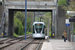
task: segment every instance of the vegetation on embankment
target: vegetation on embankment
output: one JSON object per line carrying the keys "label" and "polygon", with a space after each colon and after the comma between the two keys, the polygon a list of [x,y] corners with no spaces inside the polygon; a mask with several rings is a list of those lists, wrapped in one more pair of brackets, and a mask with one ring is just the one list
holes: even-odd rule
{"label": "vegetation on embankment", "polygon": [[67,0],[58,0],[58,6],[67,6]]}
{"label": "vegetation on embankment", "polygon": [[[24,33],[25,29],[25,13],[23,12],[18,11],[14,12],[14,36],[18,36],[26,34]],[[33,29],[34,16],[34,12],[27,12],[27,34],[28,34],[32,33]],[[47,23],[48,25],[48,19],[51,19],[51,12],[40,12],[40,14],[43,14],[41,21],[45,22],[46,26],[46,29],[48,27]],[[37,16],[38,16],[38,12],[35,12],[35,21],[39,21],[38,20],[40,21],[40,17],[39,16],[39,20]],[[49,35],[51,36],[51,20],[50,23],[50,31]]]}
{"label": "vegetation on embankment", "polygon": [[[65,11],[67,14],[67,11],[75,11],[75,0],[69,0],[71,1],[67,0],[59,0],[58,2],[58,6],[62,7]],[[66,14],[65,15],[67,18],[72,17],[70,15]]]}
{"label": "vegetation on embankment", "polygon": [[[24,35],[25,33],[24,34],[25,26],[25,16],[22,12],[18,11],[16,12],[14,12],[14,36]],[[28,16],[27,19],[27,34],[30,34],[31,32],[31,26],[29,25],[32,25],[31,22],[32,24],[31,19],[32,21],[31,17]]]}

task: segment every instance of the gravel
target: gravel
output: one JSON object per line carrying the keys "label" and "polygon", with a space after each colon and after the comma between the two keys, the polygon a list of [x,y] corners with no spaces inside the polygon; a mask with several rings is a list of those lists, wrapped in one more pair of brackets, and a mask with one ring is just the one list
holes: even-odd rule
{"label": "gravel", "polygon": [[18,50],[22,47],[28,43],[25,43],[31,41],[30,37],[29,39],[21,41],[9,46],[10,47],[7,47],[1,50]]}
{"label": "gravel", "polygon": [[35,50],[38,45],[39,44],[31,44],[28,46],[23,50]]}
{"label": "gravel", "polygon": [[[4,48],[1,50],[20,50],[20,48],[22,48],[24,46],[34,38],[28,38],[27,40],[23,40],[14,44],[9,46],[9,47]],[[23,50],[35,50],[38,45],[39,44],[31,44],[28,46]],[[35,42],[39,42],[39,40],[35,40]],[[42,44],[39,49],[40,50],[41,50]],[[16,39],[15,41],[17,41]],[[14,42],[13,40],[12,42]]]}

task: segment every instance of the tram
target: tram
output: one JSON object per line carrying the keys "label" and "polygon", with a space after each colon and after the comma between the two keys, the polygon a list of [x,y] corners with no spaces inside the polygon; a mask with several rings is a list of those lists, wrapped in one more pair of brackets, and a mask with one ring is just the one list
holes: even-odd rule
{"label": "tram", "polygon": [[43,22],[34,22],[33,25],[33,38],[45,38],[45,34],[44,31],[45,27],[45,23]]}

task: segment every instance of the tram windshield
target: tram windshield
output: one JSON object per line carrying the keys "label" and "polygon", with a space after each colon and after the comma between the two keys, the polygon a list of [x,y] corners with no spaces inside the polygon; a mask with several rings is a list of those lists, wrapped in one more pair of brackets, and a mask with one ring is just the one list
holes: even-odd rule
{"label": "tram windshield", "polygon": [[37,33],[41,33],[43,26],[43,24],[35,24],[35,29]]}

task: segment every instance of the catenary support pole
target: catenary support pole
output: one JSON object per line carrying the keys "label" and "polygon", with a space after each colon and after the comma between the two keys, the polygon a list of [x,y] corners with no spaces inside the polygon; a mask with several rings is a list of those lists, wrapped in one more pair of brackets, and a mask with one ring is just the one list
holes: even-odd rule
{"label": "catenary support pole", "polygon": [[35,21],[35,11],[34,13],[34,23]]}
{"label": "catenary support pole", "polygon": [[69,29],[69,26],[67,26],[67,40],[70,41]]}
{"label": "catenary support pole", "polygon": [[26,33],[27,21],[27,0],[25,0],[25,41],[26,39]]}
{"label": "catenary support pole", "polygon": [[72,22],[72,42],[74,42],[74,22]]}
{"label": "catenary support pole", "polygon": [[39,21],[39,11],[38,13],[38,23]]}
{"label": "catenary support pole", "polygon": [[49,43],[49,30],[50,26],[49,28],[50,24],[50,20],[48,18],[48,27],[47,31],[48,41]]}
{"label": "catenary support pole", "polygon": [[55,36],[57,39],[57,24],[58,12],[58,0],[57,0],[56,5],[55,16]]}
{"label": "catenary support pole", "polygon": [[71,22],[70,25],[70,31],[69,36],[70,34],[69,38],[70,36],[70,43],[71,41]]}

